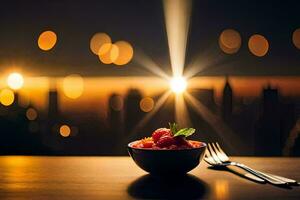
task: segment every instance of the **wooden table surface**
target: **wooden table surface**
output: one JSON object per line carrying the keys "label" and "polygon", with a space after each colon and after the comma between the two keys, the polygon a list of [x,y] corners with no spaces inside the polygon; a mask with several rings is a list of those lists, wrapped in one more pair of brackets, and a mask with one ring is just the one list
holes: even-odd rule
{"label": "wooden table surface", "polygon": [[[207,168],[207,164],[203,162],[187,176],[180,178],[175,178],[171,180],[152,177],[137,167],[130,157],[56,157],[22,156],[0,156],[0,199],[100,199],[158,199],[173,198],[187,199],[191,198],[202,199],[300,199],[300,186],[295,186],[291,188],[282,188],[267,184],[262,184],[253,182],[239,176],[229,171],[220,171]],[[300,180],[300,158],[267,158],[245,157],[234,157],[233,160],[239,161],[260,170]]]}

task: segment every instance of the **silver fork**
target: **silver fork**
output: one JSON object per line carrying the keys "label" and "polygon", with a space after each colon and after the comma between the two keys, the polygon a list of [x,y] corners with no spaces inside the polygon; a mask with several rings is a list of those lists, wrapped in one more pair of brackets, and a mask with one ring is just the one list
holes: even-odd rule
{"label": "silver fork", "polygon": [[257,170],[255,170],[243,164],[235,162],[230,161],[229,157],[227,156],[218,143],[210,143],[212,144],[208,144],[208,147],[205,156],[204,160],[209,164],[213,166],[236,166],[247,171],[248,172],[264,180],[275,185],[297,184],[297,181],[283,177],[275,175],[268,174]]}

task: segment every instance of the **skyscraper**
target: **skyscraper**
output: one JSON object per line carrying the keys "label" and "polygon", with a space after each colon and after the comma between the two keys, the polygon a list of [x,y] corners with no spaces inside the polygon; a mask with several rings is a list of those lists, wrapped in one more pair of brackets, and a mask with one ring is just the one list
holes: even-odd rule
{"label": "skyscraper", "polygon": [[222,117],[225,122],[230,122],[231,120],[233,108],[233,92],[229,82],[229,79],[230,78],[226,77],[226,82],[223,90],[222,105]]}
{"label": "skyscraper", "polygon": [[46,128],[45,133],[43,139],[43,144],[49,147],[53,150],[57,150],[61,148],[60,145],[61,145],[59,141],[60,136],[59,133],[59,124],[61,120],[58,103],[58,93],[56,89],[54,90],[49,90],[48,99],[48,114],[46,122]]}
{"label": "skyscraper", "polygon": [[53,120],[57,118],[59,114],[58,99],[58,94],[56,90],[51,90],[49,91],[48,102],[48,118],[49,120]]}
{"label": "skyscraper", "polygon": [[281,155],[281,138],[280,107],[278,90],[272,88],[269,86],[263,90],[262,101],[262,108],[258,123],[258,128],[255,135],[255,154],[265,156],[275,156]]}

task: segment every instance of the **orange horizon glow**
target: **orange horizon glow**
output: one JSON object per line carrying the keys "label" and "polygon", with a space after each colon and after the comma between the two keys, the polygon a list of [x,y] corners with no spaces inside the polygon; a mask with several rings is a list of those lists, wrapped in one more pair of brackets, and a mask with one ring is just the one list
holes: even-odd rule
{"label": "orange horizon glow", "polygon": [[[106,117],[107,106],[110,95],[114,93],[124,97],[130,88],[139,89],[143,97],[154,97],[160,95],[169,89],[169,82],[163,79],[155,77],[103,77],[99,78],[95,77],[83,77],[84,87],[82,90],[82,94],[76,99],[71,99],[64,94],[63,89],[63,84],[64,77],[27,77],[23,87],[18,91],[19,97],[19,104],[25,107],[30,104],[35,107],[39,111],[47,110],[48,100],[48,91],[56,88],[58,92],[58,100],[61,112],[97,112],[101,113],[101,117]],[[275,77],[270,76],[260,77],[245,77],[233,76],[228,78],[232,87],[234,96],[237,98],[253,98],[258,97],[262,94],[262,89],[266,87],[270,84],[272,87],[277,88],[282,96],[289,96],[293,97],[300,96],[300,77]],[[194,77],[188,81],[188,86],[187,90],[192,89],[213,89],[214,91],[216,101],[218,102],[222,96],[223,89],[225,82],[225,77]],[[5,88],[5,82],[0,81],[0,88]]]}

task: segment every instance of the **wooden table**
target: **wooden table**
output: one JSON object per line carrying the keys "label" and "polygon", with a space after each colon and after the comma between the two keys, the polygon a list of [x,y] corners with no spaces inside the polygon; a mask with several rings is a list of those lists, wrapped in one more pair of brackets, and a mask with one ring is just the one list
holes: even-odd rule
{"label": "wooden table", "polygon": [[[170,180],[172,181],[150,176],[146,173],[137,167],[130,157],[55,157],[9,156],[0,156],[0,199],[92,199],[132,199],[137,198],[160,199],[177,197],[181,199],[196,198],[201,199],[300,199],[300,186],[296,186],[291,188],[282,188],[267,184],[261,184],[250,181],[228,171],[220,171],[207,168],[207,164],[203,162],[187,176],[181,178]],[[244,163],[264,171],[300,180],[300,158],[266,158],[244,157],[234,157],[233,159]]]}

